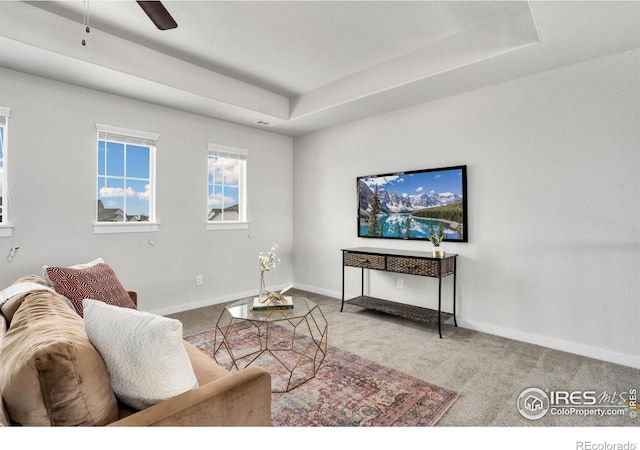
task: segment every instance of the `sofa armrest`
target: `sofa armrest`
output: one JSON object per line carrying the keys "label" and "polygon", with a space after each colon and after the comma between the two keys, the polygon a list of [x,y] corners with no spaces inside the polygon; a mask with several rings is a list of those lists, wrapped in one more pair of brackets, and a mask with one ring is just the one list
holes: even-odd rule
{"label": "sofa armrest", "polygon": [[258,366],[250,366],[239,371],[235,372],[165,401],[140,411],[110,424],[109,426],[271,426],[271,376],[266,370]]}
{"label": "sofa armrest", "polygon": [[129,296],[135,305],[138,306],[137,301],[137,291],[131,290],[127,290],[127,292],[129,295]]}

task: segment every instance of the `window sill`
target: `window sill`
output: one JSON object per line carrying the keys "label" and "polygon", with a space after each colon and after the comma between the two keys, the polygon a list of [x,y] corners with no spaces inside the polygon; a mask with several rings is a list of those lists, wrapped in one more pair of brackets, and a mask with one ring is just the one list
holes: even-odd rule
{"label": "window sill", "polygon": [[206,231],[223,230],[245,230],[249,228],[249,222],[206,222]]}
{"label": "window sill", "polygon": [[102,222],[100,223],[94,223],[93,226],[94,234],[103,234],[126,233],[138,233],[157,232],[159,229],[159,223],[139,222]]}
{"label": "window sill", "polygon": [[13,225],[5,224],[1,225],[0,226],[0,237],[11,237],[12,235]]}

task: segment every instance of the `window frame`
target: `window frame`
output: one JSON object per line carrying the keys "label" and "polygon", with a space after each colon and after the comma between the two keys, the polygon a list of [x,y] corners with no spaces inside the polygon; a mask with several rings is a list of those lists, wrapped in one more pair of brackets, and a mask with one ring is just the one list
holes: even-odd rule
{"label": "window frame", "polygon": [[[207,160],[207,187],[206,204],[207,208],[206,213],[206,230],[227,230],[248,229],[249,225],[248,217],[247,194],[247,171],[249,150],[242,148],[229,146],[220,144],[208,143]],[[231,220],[215,221],[209,220],[209,215],[212,208],[209,205],[209,192],[210,188],[209,175],[209,157],[216,156],[221,158],[236,159],[241,161],[240,172],[240,178],[238,186],[238,213],[239,215],[238,220]]]}
{"label": "window frame", "polygon": [[[156,216],[156,162],[157,142],[160,138],[158,133],[137,130],[96,123],[96,170],[95,174],[96,189],[94,223],[93,224],[94,234],[148,232],[156,232],[160,228]],[[149,220],[141,222],[134,221],[112,222],[98,222],[99,179],[99,153],[100,141],[121,143],[127,145],[136,145],[149,147]]]}
{"label": "window frame", "polygon": [[9,161],[8,152],[9,132],[8,128],[9,119],[11,111],[10,108],[0,106],[0,125],[3,129],[2,138],[0,142],[2,146],[2,178],[1,182],[2,202],[0,206],[2,209],[0,225],[0,237],[11,237],[13,228],[10,213],[9,186],[8,179],[8,159]]}

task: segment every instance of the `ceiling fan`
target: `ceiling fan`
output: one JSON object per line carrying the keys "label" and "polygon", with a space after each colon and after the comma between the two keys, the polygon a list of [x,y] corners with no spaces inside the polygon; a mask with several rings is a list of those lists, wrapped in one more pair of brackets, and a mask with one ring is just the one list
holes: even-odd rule
{"label": "ceiling fan", "polygon": [[[160,1],[136,1],[143,10],[159,30],[169,30],[177,27],[177,23]],[[84,0],[84,13],[83,20],[86,33],[90,33],[88,4],[88,0]],[[81,40],[82,46],[86,46],[87,42],[85,38]]]}
{"label": "ceiling fan", "polygon": [[177,24],[171,15],[164,6],[161,1],[137,1],[138,5],[141,7],[158,29],[165,30],[176,28]]}

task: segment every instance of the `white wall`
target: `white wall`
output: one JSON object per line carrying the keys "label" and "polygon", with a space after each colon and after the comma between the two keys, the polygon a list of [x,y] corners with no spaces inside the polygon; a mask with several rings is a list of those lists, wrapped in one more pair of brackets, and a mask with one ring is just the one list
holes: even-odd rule
{"label": "white wall", "polygon": [[[10,107],[10,184],[14,225],[14,238],[0,238],[0,286],[5,286],[24,274],[39,273],[42,264],[67,265],[102,257],[113,266],[125,286],[139,290],[141,308],[163,314],[253,294],[258,287],[257,254],[278,242],[283,265],[268,275],[267,285],[283,286],[295,279],[296,286],[339,297],[341,285],[341,248],[360,245],[429,250],[429,243],[356,239],[355,177],[366,174],[467,164],[469,181],[470,243],[446,245],[447,251],[459,253],[458,303],[459,325],[639,367],[640,357],[636,331],[640,308],[640,182],[636,173],[640,167],[640,51],[636,50],[513,81],[293,139],[275,134],[0,69],[0,106]],[[95,122],[159,132],[157,206],[160,232],[148,234],[93,235],[95,207]],[[206,145],[209,141],[249,149],[249,202],[251,226],[249,231],[206,232],[204,226]],[[368,283],[373,295],[434,307],[435,280],[404,276],[404,289],[395,289],[397,275],[374,273]],[[357,270],[349,269],[347,291],[354,296],[359,288]],[[12,245],[21,247],[12,263],[5,259]],[[195,274],[204,274],[204,286],[195,286]],[[445,282],[445,300],[450,292],[450,283]]]}
{"label": "white wall", "polygon": [[[21,276],[32,273],[40,274],[42,265],[69,265],[103,257],[113,268],[125,286],[139,291],[140,308],[150,311],[168,313],[254,294],[259,284],[258,252],[267,250],[277,242],[282,265],[267,275],[267,286],[284,286],[292,282],[292,138],[131,100],[7,70],[0,69],[0,105],[11,108],[9,177],[14,229],[13,238],[0,238],[0,286],[7,286]],[[156,233],[94,235],[92,225],[95,219],[96,187],[96,122],[160,133],[157,149],[157,213],[160,229]],[[205,231],[207,146],[209,142],[248,149],[248,198],[250,230]],[[11,263],[6,258],[13,244],[21,248]],[[203,274],[203,286],[195,286],[196,274]]]}
{"label": "white wall", "polygon": [[[468,166],[469,243],[446,243],[446,251],[459,253],[458,299],[459,325],[640,368],[640,348],[637,335],[640,294],[640,51],[636,50],[532,76],[303,136],[294,139],[294,279],[297,286],[339,297],[341,289],[341,247],[370,246],[428,251],[430,243],[356,238],[356,176],[464,164]],[[371,295],[432,307],[436,305],[437,281],[404,275],[404,289],[396,289],[396,275],[373,271],[368,285]],[[359,269],[347,269],[347,292],[350,297],[359,292]],[[450,299],[450,281],[445,283],[445,300]]]}

